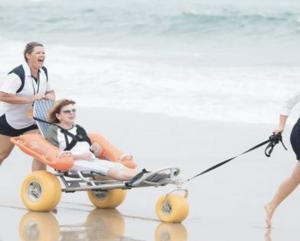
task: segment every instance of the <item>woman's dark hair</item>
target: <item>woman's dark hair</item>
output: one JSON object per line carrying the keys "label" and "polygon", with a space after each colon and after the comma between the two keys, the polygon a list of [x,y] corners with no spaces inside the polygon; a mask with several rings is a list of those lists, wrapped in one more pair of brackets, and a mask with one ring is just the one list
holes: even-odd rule
{"label": "woman's dark hair", "polygon": [[24,51],[24,57],[26,62],[28,61],[26,57],[26,54],[31,54],[33,51],[35,47],[44,47],[43,44],[42,44],[38,42],[30,42],[26,44]]}
{"label": "woman's dark hair", "polygon": [[57,100],[54,106],[48,113],[48,121],[52,123],[59,123],[59,121],[55,115],[60,113],[62,108],[67,105],[72,104],[74,105],[76,102],[72,100],[67,99]]}

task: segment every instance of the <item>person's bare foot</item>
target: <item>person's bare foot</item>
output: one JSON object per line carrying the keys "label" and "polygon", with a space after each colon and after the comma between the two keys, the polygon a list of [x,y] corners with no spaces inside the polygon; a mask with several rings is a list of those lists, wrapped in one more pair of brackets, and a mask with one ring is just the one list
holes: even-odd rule
{"label": "person's bare foot", "polygon": [[272,204],[266,204],[264,207],[266,214],[265,220],[266,224],[266,228],[271,228],[272,224],[272,217],[274,212],[274,208],[270,205]]}
{"label": "person's bare foot", "polygon": [[119,159],[120,162],[122,162],[126,160],[131,161],[133,159],[133,155],[128,154],[125,154],[121,155],[121,157]]}

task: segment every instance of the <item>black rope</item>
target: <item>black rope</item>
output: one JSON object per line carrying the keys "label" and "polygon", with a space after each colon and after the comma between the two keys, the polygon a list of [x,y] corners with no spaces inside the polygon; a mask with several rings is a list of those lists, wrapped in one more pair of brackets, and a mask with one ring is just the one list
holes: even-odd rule
{"label": "black rope", "polygon": [[283,146],[286,151],[287,149],[282,140],[282,138],[281,133],[273,133],[268,139],[268,140],[262,142],[254,146],[249,149],[238,155],[223,161],[213,166],[212,166],[205,170],[195,175],[190,178],[186,179],[183,183],[190,181],[195,178],[200,176],[213,170],[243,155],[260,147],[265,145],[265,144],[269,143],[265,149],[265,155],[268,157],[270,157],[276,144],[277,144],[280,142]]}
{"label": "black rope", "polygon": [[50,122],[47,121],[34,116],[33,115],[33,119],[37,121],[51,125],[57,126],[59,128],[63,130],[65,130],[65,129],[54,123]]}

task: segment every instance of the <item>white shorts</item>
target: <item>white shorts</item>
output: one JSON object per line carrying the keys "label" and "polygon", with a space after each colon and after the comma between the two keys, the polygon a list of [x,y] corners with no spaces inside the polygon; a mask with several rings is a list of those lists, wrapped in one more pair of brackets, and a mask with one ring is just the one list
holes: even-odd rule
{"label": "white shorts", "polygon": [[121,163],[104,160],[98,159],[96,159],[91,161],[81,160],[76,160],[70,170],[75,171],[93,171],[98,172],[104,175],[107,175],[107,173],[109,170],[110,169],[115,169],[115,168],[119,169],[123,169],[124,167]]}

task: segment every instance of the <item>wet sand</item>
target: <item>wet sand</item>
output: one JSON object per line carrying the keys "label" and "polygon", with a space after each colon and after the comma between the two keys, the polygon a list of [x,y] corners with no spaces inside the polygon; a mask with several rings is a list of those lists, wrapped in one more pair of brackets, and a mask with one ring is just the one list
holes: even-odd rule
{"label": "wet sand", "polygon": [[[85,192],[63,194],[56,213],[42,213],[28,212],[23,206],[19,197],[20,185],[26,174],[30,172],[31,159],[16,149],[0,168],[0,186],[1,190],[0,213],[0,241],[29,240],[47,240],[51,241],[66,240],[160,240],[193,241],[204,240],[208,241],[257,240],[275,241],[298,240],[298,220],[300,216],[300,202],[299,191],[295,193],[281,205],[274,217],[272,233],[267,233],[264,227],[264,217],[263,204],[271,198],[280,182],[289,174],[295,163],[295,158],[288,142],[289,128],[284,136],[289,152],[284,151],[281,146],[277,146],[271,158],[264,157],[263,148],[252,152],[214,171],[192,181],[184,186],[189,192],[190,215],[182,224],[165,224],[158,221],[154,212],[155,203],[159,196],[173,189],[173,187],[134,189],[129,192],[125,201],[117,210],[97,210],[90,204]],[[187,178],[218,162],[240,153],[252,146],[265,140],[273,129],[274,125],[262,125],[200,121],[182,118],[173,118],[161,115],[118,111],[106,109],[95,109],[79,108],[78,123],[86,127],[88,131],[101,133],[127,153],[132,153],[140,166],[152,170],[167,166],[179,166],[182,171],[182,178]]]}

